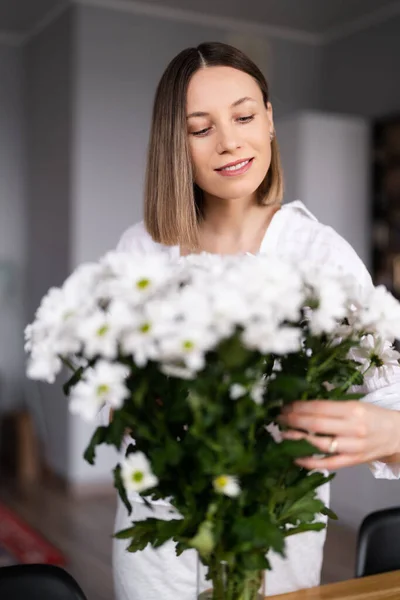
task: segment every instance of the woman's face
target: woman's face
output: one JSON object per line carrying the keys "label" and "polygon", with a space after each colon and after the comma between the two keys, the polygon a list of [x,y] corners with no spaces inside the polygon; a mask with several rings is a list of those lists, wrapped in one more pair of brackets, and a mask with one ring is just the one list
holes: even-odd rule
{"label": "woman's face", "polygon": [[230,67],[204,67],[194,74],[189,84],[187,95],[187,122],[190,152],[194,168],[196,184],[208,195],[228,200],[244,198],[254,194],[264,179],[271,163],[271,148],[270,135],[273,131],[272,106],[264,104],[262,93],[256,81],[248,74]]}

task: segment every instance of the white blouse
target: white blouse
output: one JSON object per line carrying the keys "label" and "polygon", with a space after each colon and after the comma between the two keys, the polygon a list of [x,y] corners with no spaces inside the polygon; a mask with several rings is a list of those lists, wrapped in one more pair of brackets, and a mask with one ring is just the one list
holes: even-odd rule
{"label": "white blouse", "polygon": [[[372,284],[371,277],[363,263],[349,243],[344,240],[334,229],[319,222],[299,199],[284,205],[273,217],[261,244],[260,253],[273,252],[284,258],[291,260],[306,260],[317,265],[322,264],[354,276],[360,287],[360,291],[368,289]],[[378,375],[366,376],[364,388],[365,396],[363,400],[389,408],[400,410],[400,366],[386,376]],[[137,250],[153,252],[165,252],[178,259],[180,252],[178,246],[167,246],[154,242],[146,230],[143,221],[127,229],[118,243],[118,250],[133,252]],[[371,466],[375,477],[391,479],[400,478],[400,465],[390,466],[377,462]]]}
{"label": "white blouse", "polygon": [[[358,281],[361,293],[372,285],[372,280],[365,266],[352,247],[331,227],[321,224],[300,200],[285,204],[274,215],[261,244],[260,253],[272,252],[290,260],[306,260],[317,265],[322,264],[352,275]],[[277,594],[317,585],[319,580],[325,534],[325,530],[317,533],[311,532],[287,538],[287,559],[274,555],[271,559],[273,570],[266,575],[268,594]],[[191,598],[188,587],[186,596],[183,588],[175,588],[176,583],[170,582],[171,590],[159,573],[160,567],[155,568],[155,551],[149,548],[135,555],[125,556],[120,545],[114,560],[116,567],[116,585],[130,590],[129,598],[141,600],[141,596],[133,579],[133,570],[137,576],[153,567],[154,599],[159,592],[165,600],[177,598]],[[400,366],[384,376],[377,374],[365,377],[363,401],[400,411]],[[179,258],[179,246],[166,246],[154,242],[141,222],[129,228],[122,236],[117,249],[128,252],[143,251],[168,253],[172,257]],[[400,479],[400,465],[387,465],[376,460],[369,466],[375,478]],[[173,548],[166,545],[163,551],[163,573],[168,572],[168,560],[171,569],[181,568],[184,577],[185,563],[173,556]],[[130,525],[125,509],[120,506],[117,518],[116,529]],[[329,485],[319,488],[319,497],[329,504]],[[160,500],[154,510],[163,512],[169,504]],[[132,498],[136,507],[134,511],[139,511],[140,497]],[[143,600],[153,598],[147,586]],[[127,598],[121,591],[117,596],[118,600]]]}

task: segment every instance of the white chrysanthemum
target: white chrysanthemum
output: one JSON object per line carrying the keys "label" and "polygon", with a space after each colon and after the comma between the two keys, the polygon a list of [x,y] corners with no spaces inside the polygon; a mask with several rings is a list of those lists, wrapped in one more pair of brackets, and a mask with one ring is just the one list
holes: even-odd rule
{"label": "white chrysanthemum", "polygon": [[358,321],[362,327],[371,333],[376,333],[379,337],[393,341],[395,338],[400,339],[400,304],[396,298],[382,285],[372,288],[365,302],[365,306],[358,312]]}
{"label": "white chrysanthemum", "polygon": [[318,335],[322,333],[331,333],[337,328],[339,320],[343,319],[348,314],[348,297],[344,288],[339,279],[333,279],[329,280],[323,273],[319,273],[309,278],[316,298],[318,302],[318,308],[311,310],[309,316],[310,328],[313,334]]}
{"label": "white chrysanthemum", "polygon": [[207,288],[193,284],[180,290],[177,295],[172,298],[177,317],[184,323],[189,321],[191,325],[204,329],[210,326],[212,322],[212,307]]}
{"label": "white chrysanthemum", "polygon": [[154,487],[158,484],[158,478],[153,473],[151,469],[150,463],[146,456],[141,452],[136,452],[128,455],[121,464],[121,475],[124,485],[126,491],[140,493]]}
{"label": "white chrysanthemum", "polygon": [[302,333],[300,329],[293,327],[281,326],[283,327],[275,327],[269,323],[265,324],[256,321],[244,329],[242,336],[244,345],[251,349],[257,350],[263,354],[270,353],[281,355],[299,351],[301,347],[301,339]]}
{"label": "white chrysanthemum", "polygon": [[262,404],[263,401],[267,383],[265,378],[261,378],[260,380],[255,383],[252,387],[250,391],[250,396],[253,401],[258,405]]}
{"label": "white chrysanthemum", "polygon": [[51,288],[41,302],[35,316],[35,321],[26,328],[26,350],[33,353],[36,347],[40,348],[44,345],[51,349],[54,357],[77,353],[80,349],[80,342],[77,334],[78,326],[91,312],[95,306],[93,298],[89,293],[84,294],[77,284],[80,278],[76,278],[76,285],[71,277],[62,288]]}
{"label": "white chrysanthemum", "polygon": [[135,313],[127,303],[117,300],[110,302],[106,310],[95,308],[91,314],[81,322],[78,331],[79,338],[83,344],[85,355],[90,359],[98,355],[107,359],[115,359],[118,353],[118,348],[122,334],[135,317]]}
{"label": "white chrysanthemum", "polygon": [[214,478],[213,481],[213,485],[214,489],[217,493],[225,495],[229,497],[236,497],[240,494],[241,490],[237,477],[230,475],[221,475]]}
{"label": "white chrysanthemum", "polygon": [[110,298],[124,298],[133,303],[141,302],[161,288],[167,283],[170,283],[174,275],[174,271],[166,256],[162,254],[140,254],[132,255],[131,253],[117,252],[110,252],[102,260],[102,264],[108,272],[109,277],[103,281],[100,287],[103,295]]}
{"label": "white chrysanthemum", "polygon": [[192,281],[203,282],[206,278],[209,282],[210,278],[219,279],[221,276],[224,277],[230,265],[230,257],[203,252],[199,254],[193,254],[180,258],[180,263],[186,276]]}
{"label": "white chrysanthemum", "polygon": [[122,333],[121,340],[121,348],[124,355],[132,355],[135,362],[138,366],[145,366],[149,360],[157,360],[159,357],[159,341],[170,335],[176,328],[175,318],[176,316],[176,307],[169,297],[163,302],[157,298],[157,300],[149,301],[143,306],[141,310],[137,310],[131,317]]}
{"label": "white chrysanthemum", "polygon": [[210,316],[211,316],[214,330],[219,337],[224,338],[233,334],[237,326],[242,326],[248,322],[251,317],[251,313],[248,301],[245,295],[239,286],[229,285],[223,280],[218,280],[208,291],[210,302]]}
{"label": "white chrysanthemum", "polygon": [[62,370],[62,362],[58,356],[45,344],[40,345],[42,346],[36,346],[28,361],[27,370],[27,377],[34,380],[45,381],[49,383],[54,383],[57,375]]}
{"label": "white chrysanthemum", "polygon": [[196,377],[196,373],[187,368],[180,366],[172,364],[165,364],[160,366],[160,370],[163,374],[167,376],[187,380],[192,380]]}
{"label": "white chrysanthemum", "polygon": [[74,270],[65,281],[62,288],[67,296],[74,296],[75,298],[79,298],[80,302],[86,303],[87,302],[91,303],[95,298],[95,291],[98,284],[105,277],[105,269],[101,263],[83,263]]}
{"label": "white chrysanthemum", "polygon": [[360,362],[360,371],[365,371],[371,364],[375,367],[377,375],[383,378],[390,384],[390,376],[394,374],[394,370],[399,368],[400,353],[393,348],[390,342],[377,338],[370,334],[363,337],[360,347],[352,349],[350,353],[351,358]]}
{"label": "white chrysanthemum", "polygon": [[96,356],[100,356],[108,359],[112,359],[116,358],[118,351],[118,329],[114,328],[108,314],[102,310],[97,310],[81,323],[79,329],[79,335],[84,345],[84,353],[90,359]]}
{"label": "white chrysanthemum", "polygon": [[268,318],[270,313],[274,314],[276,321],[280,321],[284,319],[296,319],[303,299],[303,285],[299,269],[273,255],[256,257],[249,258],[237,267],[228,273],[228,280],[246,296],[250,313],[258,314],[264,318]]}
{"label": "white chrysanthemum", "polygon": [[71,390],[70,403],[70,411],[74,414],[80,415],[84,420],[93,421],[101,408],[106,404],[116,409],[121,408],[125,399],[129,395],[129,391],[125,384],[129,371],[124,365],[109,363],[103,360],[99,360],[92,369],[86,371],[83,379],[76,384]]}
{"label": "white chrysanthemum", "polygon": [[183,322],[179,328],[161,340],[159,344],[160,354],[160,359],[162,363],[182,363],[188,368],[193,371],[199,371],[203,369],[205,365],[205,353],[214,347],[217,341],[216,337],[209,331],[195,324],[194,325],[189,322]]}
{"label": "white chrysanthemum", "polygon": [[236,400],[246,395],[247,393],[247,388],[239,383],[235,383],[230,386],[229,390],[229,394],[231,399]]}

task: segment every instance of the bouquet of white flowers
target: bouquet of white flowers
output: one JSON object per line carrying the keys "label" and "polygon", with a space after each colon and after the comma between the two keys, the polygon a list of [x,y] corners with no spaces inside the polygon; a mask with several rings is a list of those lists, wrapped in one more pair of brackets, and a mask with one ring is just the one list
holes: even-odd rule
{"label": "bouquet of white flowers", "polygon": [[93,464],[97,445],[110,444],[124,452],[114,471],[115,486],[130,511],[129,493],[138,492],[150,507],[149,499],[168,499],[176,518],[170,521],[149,518],[116,535],[129,541],[128,550],[132,552],[174,539],[178,553],[195,547],[212,580],[214,600],[256,599],[263,571],[269,568],[268,551],[284,553],[286,536],[325,527],[319,515],[334,516],[317,496],[317,488],[331,478],[319,472],[310,473],[295,464],[294,458],[313,454],[317,450],[305,441],[280,440],[276,421],[284,405],[299,399],[323,398],[337,400],[360,398],[357,387],[362,385],[366,372],[381,368],[386,357],[390,361],[391,342],[400,336],[400,305],[382,285],[362,295],[355,282],[342,274],[317,270],[309,264],[293,265],[274,257],[194,255],[174,262],[163,256],[113,252],[97,263],[80,266],[60,288],[52,288],[42,301],[33,323],[26,328],[26,348],[29,353],[28,377],[52,382],[65,364],[74,372],[65,387],[71,411],[90,421],[106,405],[115,410],[111,424],[96,429],[84,457]]}

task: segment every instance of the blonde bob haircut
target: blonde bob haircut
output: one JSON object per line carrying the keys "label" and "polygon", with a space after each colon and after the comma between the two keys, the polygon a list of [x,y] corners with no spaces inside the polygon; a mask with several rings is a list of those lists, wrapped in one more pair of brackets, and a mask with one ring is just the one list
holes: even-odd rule
{"label": "blonde bob haircut", "polygon": [[[262,92],[265,104],[269,102],[269,93],[267,81],[258,67],[241,51],[227,44],[213,42],[203,43],[196,48],[188,48],[179,53],[168,65],[157,87],[154,103],[146,172],[144,213],[146,228],[155,242],[171,246],[177,245],[196,249],[198,241],[198,227],[203,215],[202,210],[203,191],[195,184],[188,142],[186,112],[187,89],[192,76],[200,69],[209,66],[228,66],[247,73],[256,80]],[[271,143],[271,164],[264,180],[258,190],[259,203],[263,205],[273,205],[282,203],[283,191],[283,177],[277,141],[274,137]]]}

